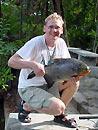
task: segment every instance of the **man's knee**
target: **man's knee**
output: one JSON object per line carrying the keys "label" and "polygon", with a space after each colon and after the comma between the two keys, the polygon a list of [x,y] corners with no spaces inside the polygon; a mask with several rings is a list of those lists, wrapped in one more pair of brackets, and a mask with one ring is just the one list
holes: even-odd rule
{"label": "man's knee", "polygon": [[57,99],[54,99],[51,103],[48,108],[49,108],[49,110],[53,112],[55,116],[56,115],[59,115],[63,113],[65,109],[65,105],[61,100],[56,98]]}

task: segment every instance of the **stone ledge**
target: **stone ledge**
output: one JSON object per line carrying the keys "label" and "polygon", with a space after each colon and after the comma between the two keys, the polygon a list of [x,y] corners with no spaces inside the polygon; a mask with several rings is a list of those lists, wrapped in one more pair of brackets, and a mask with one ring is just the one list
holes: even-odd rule
{"label": "stone ledge", "polygon": [[[18,121],[17,116],[18,118],[18,113],[11,113],[9,117],[7,126],[5,130],[72,130],[72,129],[73,128],[68,128],[63,126],[59,124],[54,122],[53,120],[53,116],[45,114],[39,114],[31,113],[30,116],[32,118],[32,122],[30,123],[22,123]],[[84,114],[69,114],[67,117],[70,118],[75,118],[76,122],[77,121],[79,128],[77,129],[82,130],[88,130],[88,127],[93,128],[94,122],[98,122],[97,121],[96,119],[93,119],[93,121],[87,120],[79,120],[79,116],[83,116]],[[85,114],[85,115],[85,116],[89,116],[89,114]],[[76,130],[76,128],[73,129],[74,130]]]}

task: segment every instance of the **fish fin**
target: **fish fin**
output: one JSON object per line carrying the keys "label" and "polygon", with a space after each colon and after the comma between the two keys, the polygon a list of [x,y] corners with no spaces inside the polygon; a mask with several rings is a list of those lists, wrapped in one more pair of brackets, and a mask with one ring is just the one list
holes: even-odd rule
{"label": "fish fin", "polygon": [[35,77],[35,74],[33,70],[28,76],[27,79],[30,79]]}
{"label": "fish fin", "polygon": [[56,82],[53,81],[51,77],[46,74],[45,73],[44,78],[47,83],[47,85],[48,89],[52,87],[52,85]]}
{"label": "fish fin", "polygon": [[[47,84],[48,89],[51,88],[54,83],[55,82],[51,79],[53,78],[51,78],[47,75],[45,73],[44,78]],[[35,77],[35,74],[33,70],[28,76],[27,79],[30,79]]]}
{"label": "fish fin", "polygon": [[70,77],[78,77],[78,75],[73,75]]}
{"label": "fish fin", "polygon": [[[35,77],[36,76],[33,70],[28,76],[27,79],[30,79]],[[45,67],[47,66],[46,64]]]}
{"label": "fish fin", "polygon": [[58,60],[63,59],[65,58],[56,58],[52,60]]}
{"label": "fish fin", "polygon": [[68,81],[63,81],[63,85],[65,85],[67,82]]}
{"label": "fish fin", "polygon": [[[55,62],[58,62],[62,59],[64,58],[54,58],[56,59],[52,59],[49,64],[51,64]],[[46,66],[47,66],[47,65],[46,64]]]}
{"label": "fish fin", "polygon": [[57,62],[61,60],[63,58],[56,58],[54,59],[50,62],[55,62],[53,61]]}

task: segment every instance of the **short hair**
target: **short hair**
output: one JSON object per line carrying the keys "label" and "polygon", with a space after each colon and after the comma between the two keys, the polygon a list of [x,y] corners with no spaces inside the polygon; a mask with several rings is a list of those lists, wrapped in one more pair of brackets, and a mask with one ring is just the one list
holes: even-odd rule
{"label": "short hair", "polygon": [[56,13],[54,13],[50,15],[45,19],[45,24],[47,24],[47,22],[51,19],[57,19],[61,20],[63,26],[64,22],[61,16]]}

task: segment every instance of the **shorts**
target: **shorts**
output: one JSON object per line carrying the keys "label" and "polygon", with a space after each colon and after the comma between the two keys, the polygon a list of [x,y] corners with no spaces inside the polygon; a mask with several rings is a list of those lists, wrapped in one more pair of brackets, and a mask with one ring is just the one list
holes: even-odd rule
{"label": "shorts", "polygon": [[48,107],[51,102],[52,102],[54,98],[59,97],[58,87],[58,83],[56,83],[49,89],[48,90],[47,85],[39,86],[35,86],[37,87],[32,86],[25,88],[19,88],[18,90],[19,94],[22,99],[23,100],[27,103],[26,104],[34,108],[41,108]]}

